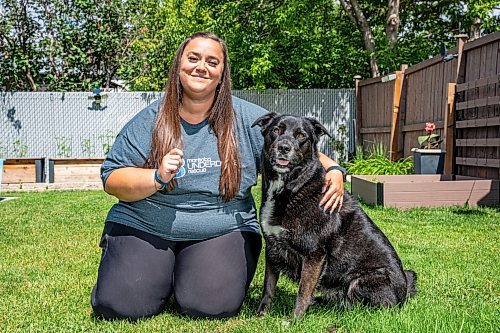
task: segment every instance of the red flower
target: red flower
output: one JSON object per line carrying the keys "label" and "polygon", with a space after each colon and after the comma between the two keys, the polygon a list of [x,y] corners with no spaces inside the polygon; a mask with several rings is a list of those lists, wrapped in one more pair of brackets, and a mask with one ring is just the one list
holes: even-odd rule
{"label": "red flower", "polygon": [[425,128],[426,132],[432,132],[436,129],[436,125],[433,123],[426,123],[426,127]]}
{"label": "red flower", "polygon": [[436,126],[435,123],[432,123],[428,122],[425,127],[426,135],[418,137],[418,141],[421,146],[422,149],[437,149],[442,140],[439,138],[439,134],[433,134],[432,132],[436,130]]}

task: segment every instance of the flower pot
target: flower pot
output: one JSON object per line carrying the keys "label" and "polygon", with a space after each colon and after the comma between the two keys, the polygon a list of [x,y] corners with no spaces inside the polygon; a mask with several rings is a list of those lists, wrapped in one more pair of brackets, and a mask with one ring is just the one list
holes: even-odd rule
{"label": "flower pot", "polygon": [[415,174],[443,174],[444,170],[445,156],[446,151],[439,149],[426,149],[412,148],[413,156],[413,160],[414,164]]}

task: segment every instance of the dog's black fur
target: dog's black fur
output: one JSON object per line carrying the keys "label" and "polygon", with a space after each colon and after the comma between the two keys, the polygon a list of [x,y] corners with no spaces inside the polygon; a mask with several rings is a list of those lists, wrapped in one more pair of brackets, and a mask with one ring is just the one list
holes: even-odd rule
{"label": "dog's black fur", "polygon": [[416,274],[412,271],[405,271],[397,254],[388,239],[351,197],[345,192],[342,207],[331,214],[319,207],[324,179],[324,170],[319,160],[317,146],[320,136],[329,133],[316,119],[287,116],[270,113],[258,118],[252,126],[260,125],[265,140],[262,172],[263,176],[262,199],[260,217],[266,243],[266,266],[262,300],[257,313],[262,314],[270,307],[280,272],[300,283],[293,316],[301,317],[309,306],[315,289],[321,291],[325,300],[339,306],[348,307],[358,302],[371,306],[391,306],[402,303],[416,292]]}

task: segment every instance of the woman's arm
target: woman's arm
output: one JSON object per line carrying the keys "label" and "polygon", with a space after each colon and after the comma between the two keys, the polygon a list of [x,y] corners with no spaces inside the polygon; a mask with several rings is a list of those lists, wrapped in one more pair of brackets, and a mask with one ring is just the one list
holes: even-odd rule
{"label": "woman's arm", "polygon": [[[122,201],[131,202],[140,200],[150,196],[162,187],[155,179],[155,173],[156,169],[149,169],[134,167],[124,167],[112,171],[105,183],[105,191]],[[158,176],[162,182],[169,182],[177,172],[182,163],[183,152],[176,148],[171,150],[168,154],[164,156],[158,170]]]}
{"label": "woman's arm", "polygon": [[[325,211],[329,210],[331,214],[337,207],[340,208],[343,202],[344,187],[343,174],[340,170],[330,170],[325,176],[325,181],[323,191],[327,190],[320,202],[320,206],[322,206]],[[338,166],[338,164],[327,156],[320,152],[319,153],[319,159],[322,165],[325,170],[332,166]]]}
{"label": "woman's arm", "polygon": [[150,196],[156,192],[159,187],[154,178],[155,169],[148,169],[132,167],[125,167],[114,170],[108,177],[105,183],[105,191],[122,201],[131,202],[140,200]]}

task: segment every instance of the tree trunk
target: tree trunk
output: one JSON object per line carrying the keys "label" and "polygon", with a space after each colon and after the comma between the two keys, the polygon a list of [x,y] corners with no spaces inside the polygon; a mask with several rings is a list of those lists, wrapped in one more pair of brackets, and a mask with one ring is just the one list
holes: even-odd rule
{"label": "tree trunk", "polygon": [[353,23],[357,26],[361,33],[364,41],[365,49],[370,52],[370,64],[372,75],[372,77],[376,77],[380,76],[377,61],[374,54],[375,48],[375,43],[371,29],[361,9],[357,0],[339,0],[342,6],[346,12]]}
{"label": "tree trunk", "polygon": [[391,47],[394,47],[397,41],[398,33],[400,22],[399,14],[400,0],[388,0],[388,9],[386,27],[386,35]]}
{"label": "tree trunk", "polygon": [[476,18],[470,28],[469,38],[469,42],[470,41],[480,38],[481,33],[480,28],[483,22],[484,21],[480,18]]}

